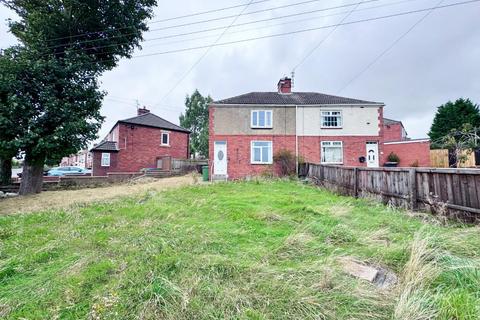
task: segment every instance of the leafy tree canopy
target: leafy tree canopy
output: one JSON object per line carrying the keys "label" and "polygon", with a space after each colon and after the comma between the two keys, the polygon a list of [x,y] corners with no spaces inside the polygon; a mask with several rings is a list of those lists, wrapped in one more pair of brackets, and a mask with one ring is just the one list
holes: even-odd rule
{"label": "leafy tree canopy", "polygon": [[[25,153],[24,171],[20,193],[39,192],[41,188],[42,170],[44,162],[56,163],[62,157],[75,152],[86,146],[87,142],[94,139],[103,120],[100,110],[104,93],[100,91],[97,79],[104,71],[112,69],[123,56],[129,58],[142,39],[142,32],[147,30],[146,19],[151,17],[156,0],[120,0],[98,1],[56,0],[9,0],[1,2],[19,15],[19,21],[10,21],[10,29],[20,42],[20,46],[10,49],[14,54],[16,69],[15,89],[9,89],[7,100],[12,111],[6,123],[16,121],[22,133],[9,143]],[[22,119],[12,118],[14,113]],[[0,114],[8,114],[4,109]]]}
{"label": "leafy tree canopy", "polygon": [[459,99],[454,102],[449,101],[446,104],[439,106],[429,133],[428,134],[432,142],[432,146],[439,148],[441,143],[442,138],[454,131],[462,130],[467,125],[474,127],[480,127],[480,114],[479,107],[468,99]]}
{"label": "leafy tree canopy", "polygon": [[180,125],[185,128],[191,131],[190,140],[190,151],[194,156],[198,155],[204,157],[208,157],[209,122],[209,117],[208,104],[214,100],[209,96],[205,97],[201,95],[199,91],[195,90],[191,96],[187,96],[185,100],[186,112],[180,115]]}

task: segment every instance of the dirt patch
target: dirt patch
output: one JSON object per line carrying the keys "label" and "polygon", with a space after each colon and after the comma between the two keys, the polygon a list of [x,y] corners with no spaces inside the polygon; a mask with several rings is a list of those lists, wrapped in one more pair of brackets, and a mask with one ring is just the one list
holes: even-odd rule
{"label": "dirt patch", "polygon": [[128,196],[145,192],[149,190],[154,190],[158,191],[192,184],[195,182],[191,174],[186,176],[166,178],[155,180],[137,181],[134,183],[129,183],[91,189],[70,190],[56,191],[49,191],[34,195],[0,200],[0,214],[11,214],[65,208],[74,205],[86,204],[91,202],[114,199],[121,196]]}

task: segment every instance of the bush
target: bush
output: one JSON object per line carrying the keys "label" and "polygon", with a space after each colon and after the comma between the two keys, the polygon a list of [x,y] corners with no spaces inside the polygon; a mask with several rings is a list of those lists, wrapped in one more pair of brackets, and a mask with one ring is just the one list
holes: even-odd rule
{"label": "bush", "polygon": [[392,152],[388,155],[387,160],[389,162],[398,162],[396,163],[400,162],[400,159],[398,155],[393,152]]}
{"label": "bush", "polygon": [[278,166],[279,170],[279,174],[282,176],[291,176],[295,174],[296,172],[296,158],[294,154],[290,151],[285,149],[280,149],[273,157],[273,159],[276,165]]}

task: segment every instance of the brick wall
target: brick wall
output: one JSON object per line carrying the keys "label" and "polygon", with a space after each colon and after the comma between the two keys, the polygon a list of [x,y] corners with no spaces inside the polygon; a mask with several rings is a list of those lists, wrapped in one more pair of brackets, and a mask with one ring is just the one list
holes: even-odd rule
{"label": "brick wall", "polygon": [[[280,149],[288,149],[295,155],[295,136],[291,135],[287,136],[271,135],[216,135],[214,139],[216,141],[226,141],[227,145],[228,175],[230,179],[236,179],[258,175],[274,170],[272,166],[267,164],[251,164],[251,141],[272,141],[272,151],[274,156]],[[212,143],[211,152],[211,158],[213,161],[213,145]]]}
{"label": "brick wall", "polygon": [[116,169],[117,168],[118,160],[118,152],[108,152],[106,153],[110,153],[110,165],[109,167],[105,167],[101,166],[101,163],[102,153],[105,153],[101,151],[93,151],[92,154],[93,154],[92,175],[95,176],[107,176],[108,172]]}
{"label": "brick wall", "polygon": [[394,123],[396,124],[386,125],[384,127],[383,133],[385,142],[392,141],[401,141],[404,139],[403,132],[403,128],[401,124],[399,123]]}
{"label": "brick wall", "polygon": [[[189,135],[183,132],[171,131],[141,126],[134,126],[123,124],[119,124],[118,135],[119,133],[118,142],[119,150],[116,156],[112,153],[110,167],[101,167],[101,152],[94,152],[93,171],[93,175],[106,175],[107,172],[137,172],[144,168],[155,168],[157,165],[157,158],[170,157],[178,159],[186,159],[190,156],[188,155],[189,141]],[[165,146],[161,145],[161,132],[169,132],[169,146]]]}
{"label": "brick wall", "polygon": [[410,142],[404,142],[400,143],[388,144],[388,143],[384,145],[384,150],[385,160],[392,151],[400,157],[399,167],[410,167],[418,164],[418,166],[423,167],[430,167],[430,141],[412,141]]}
{"label": "brick wall", "polygon": [[380,138],[381,137],[375,136],[310,136],[308,137],[298,137],[298,143],[299,155],[303,157],[305,162],[317,163],[321,163],[321,141],[342,141],[343,145],[343,164],[347,166],[367,166],[366,162],[362,163],[358,162],[361,156],[366,156],[366,142],[379,142],[378,146],[379,148],[379,165],[383,164],[382,160],[383,156],[382,154],[383,148]]}

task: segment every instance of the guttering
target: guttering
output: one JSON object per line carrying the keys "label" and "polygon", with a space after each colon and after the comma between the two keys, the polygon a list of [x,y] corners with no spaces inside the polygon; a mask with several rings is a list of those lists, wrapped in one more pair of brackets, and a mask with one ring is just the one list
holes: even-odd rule
{"label": "guttering", "polygon": [[[236,104],[211,104],[212,106],[219,107],[266,107],[264,106],[273,107],[296,107],[300,105],[296,104],[246,104],[238,103]],[[333,107],[337,106],[354,107],[376,107],[385,106],[385,104],[383,103],[369,103],[371,104],[365,103],[367,104],[302,104],[299,106],[306,107]]]}

